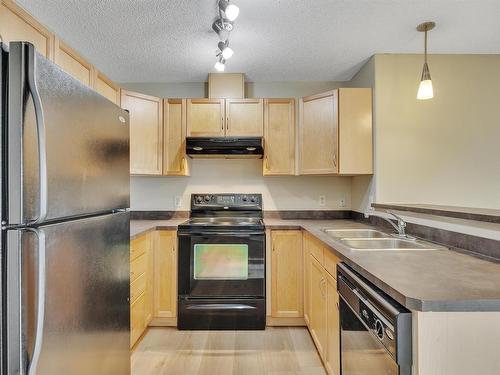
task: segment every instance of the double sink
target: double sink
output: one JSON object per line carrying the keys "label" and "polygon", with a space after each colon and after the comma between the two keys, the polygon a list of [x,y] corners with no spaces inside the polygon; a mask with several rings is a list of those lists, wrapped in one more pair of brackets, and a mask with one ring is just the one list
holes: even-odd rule
{"label": "double sink", "polygon": [[441,250],[445,249],[444,247],[416,239],[410,238],[401,238],[377,230],[369,229],[335,229],[325,228],[323,230],[326,234],[335,239],[340,241],[352,250],[365,251],[385,251],[422,250]]}

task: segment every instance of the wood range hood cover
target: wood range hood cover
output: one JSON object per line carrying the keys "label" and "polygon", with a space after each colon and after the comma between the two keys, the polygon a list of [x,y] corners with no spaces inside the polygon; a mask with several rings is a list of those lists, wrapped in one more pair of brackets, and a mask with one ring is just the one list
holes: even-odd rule
{"label": "wood range hood cover", "polygon": [[251,158],[262,158],[263,154],[262,137],[187,137],[186,142],[186,154],[192,158],[232,158],[236,159]]}

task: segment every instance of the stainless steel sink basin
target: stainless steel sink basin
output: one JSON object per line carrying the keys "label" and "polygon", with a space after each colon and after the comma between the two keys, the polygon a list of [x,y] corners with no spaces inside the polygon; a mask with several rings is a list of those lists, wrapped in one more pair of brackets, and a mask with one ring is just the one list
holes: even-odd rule
{"label": "stainless steel sink basin", "polygon": [[417,240],[410,240],[394,238],[360,238],[356,239],[341,239],[342,242],[353,250],[372,251],[407,250],[437,250],[444,249],[443,247]]}
{"label": "stainless steel sink basin", "polygon": [[367,239],[374,238],[390,238],[390,235],[377,230],[369,229],[329,229],[327,228],[322,230],[330,236],[335,238],[342,239],[354,239],[363,238]]}

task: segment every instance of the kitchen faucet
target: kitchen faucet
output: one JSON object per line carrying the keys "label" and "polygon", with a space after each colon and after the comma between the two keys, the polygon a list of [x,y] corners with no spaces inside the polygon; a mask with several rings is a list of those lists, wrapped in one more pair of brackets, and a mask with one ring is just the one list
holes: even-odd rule
{"label": "kitchen faucet", "polygon": [[414,239],[414,237],[407,235],[405,229],[406,231],[406,226],[407,224],[401,217],[390,210],[386,210],[385,212],[393,217],[397,222],[397,224],[396,225],[395,221],[385,217],[371,214],[368,214],[368,216],[372,216],[370,215],[376,216],[386,221],[392,225],[390,226],[393,226],[397,232],[397,237],[409,239]]}

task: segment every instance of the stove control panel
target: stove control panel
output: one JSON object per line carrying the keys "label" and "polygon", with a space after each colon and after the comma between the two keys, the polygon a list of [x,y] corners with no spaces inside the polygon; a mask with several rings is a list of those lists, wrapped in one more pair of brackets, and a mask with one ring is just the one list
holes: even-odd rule
{"label": "stove control panel", "polygon": [[245,209],[262,210],[262,198],[261,194],[228,194],[192,194],[191,199],[191,209],[211,209],[215,210],[220,209],[230,210]]}

